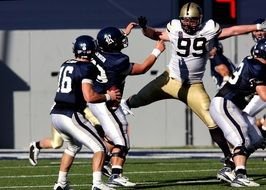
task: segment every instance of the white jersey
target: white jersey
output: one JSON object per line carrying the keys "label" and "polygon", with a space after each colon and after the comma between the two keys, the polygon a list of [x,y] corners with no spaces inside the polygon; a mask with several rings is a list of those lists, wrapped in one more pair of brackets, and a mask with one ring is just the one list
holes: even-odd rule
{"label": "white jersey", "polygon": [[219,33],[221,29],[219,25],[211,19],[206,22],[202,24],[202,26],[199,31],[197,31],[195,35],[190,35],[184,32],[181,26],[180,20],[175,19],[167,24],[167,30],[170,41],[173,47],[172,52],[171,59],[169,65],[168,65],[170,73],[170,77],[174,78],[181,81],[185,81],[189,83],[194,83],[201,82],[203,77],[208,57],[208,53],[211,49],[213,40]]}

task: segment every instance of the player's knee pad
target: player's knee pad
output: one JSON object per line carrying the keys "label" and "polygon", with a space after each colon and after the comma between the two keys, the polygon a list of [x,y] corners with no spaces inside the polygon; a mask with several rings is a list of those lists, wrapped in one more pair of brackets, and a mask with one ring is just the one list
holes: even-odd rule
{"label": "player's knee pad", "polygon": [[236,156],[240,155],[248,157],[250,156],[250,153],[245,146],[238,146],[234,148],[233,155],[232,157],[234,158]]}
{"label": "player's knee pad", "polygon": [[127,154],[128,154],[128,148],[126,146],[116,145],[113,147],[116,148],[121,149],[117,152],[112,152],[112,157],[118,157],[124,159],[125,159]]}
{"label": "player's knee pad", "polygon": [[72,145],[68,145],[64,152],[67,154],[73,156],[71,157],[75,157],[76,154],[81,150],[82,146]]}

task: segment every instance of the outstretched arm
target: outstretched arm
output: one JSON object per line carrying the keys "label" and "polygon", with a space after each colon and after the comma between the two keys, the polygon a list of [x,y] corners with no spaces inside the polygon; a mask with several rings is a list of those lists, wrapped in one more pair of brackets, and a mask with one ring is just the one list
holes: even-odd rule
{"label": "outstretched arm", "polygon": [[169,41],[169,39],[168,35],[166,31],[162,31],[156,30],[153,28],[147,26],[147,19],[145,17],[141,16],[138,19],[139,26],[143,29],[142,30],[143,34],[147,37],[154,40],[160,40],[160,39],[165,41]]}
{"label": "outstretched arm", "polygon": [[157,59],[160,54],[165,50],[165,46],[163,41],[162,40],[158,40],[156,44],[155,49],[153,49],[152,53],[146,58],[142,64],[134,63],[133,64],[132,70],[130,74],[131,75],[138,75],[146,73],[153,65]]}
{"label": "outstretched arm", "polygon": [[218,37],[220,39],[224,39],[233,36],[235,36],[248,33],[253,31],[260,30],[265,30],[266,28],[266,22],[264,22],[261,24],[244,25],[239,25],[226,28],[223,28],[222,31]]}

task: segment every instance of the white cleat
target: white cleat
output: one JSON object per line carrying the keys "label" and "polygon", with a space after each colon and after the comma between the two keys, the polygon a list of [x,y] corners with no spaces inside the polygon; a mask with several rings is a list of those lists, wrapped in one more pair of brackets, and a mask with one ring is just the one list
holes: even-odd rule
{"label": "white cleat", "polygon": [[36,142],[31,142],[29,148],[30,148],[29,153],[29,160],[32,166],[36,166],[38,161],[38,156],[40,151],[36,146]]}
{"label": "white cleat", "polygon": [[110,176],[108,180],[107,185],[110,187],[132,187],[136,186],[136,183],[130,182],[128,178],[124,177],[114,174]]}
{"label": "white cleat", "polygon": [[64,184],[59,183],[55,183],[54,188],[53,186],[53,190],[74,190],[68,183]]}
{"label": "white cleat", "polygon": [[128,106],[125,99],[122,99],[120,103],[120,105],[122,109],[124,114],[127,115],[133,115],[134,117],[134,114]]}
{"label": "white cleat", "polygon": [[229,183],[230,183],[234,180],[236,176],[235,177],[235,172],[233,171],[232,170],[230,167],[224,167],[218,171],[217,175],[217,179],[221,181],[225,181]]}
{"label": "white cleat", "polygon": [[92,186],[92,190],[116,190],[113,188],[109,187],[106,185],[102,183],[103,184],[98,185],[94,185]]}
{"label": "white cleat", "polygon": [[109,162],[108,164],[104,164],[102,170],[102,174],[106,176],[106,177],[110,177],[112,173],[111,165]]}
{"label": "white cleat", "polygon": [[234,187],[258,187],[261,185],[255,182],[250,178],[247,178],[247,176],[242,174],[238,174],[235,179],[231,182],[231,186]]}

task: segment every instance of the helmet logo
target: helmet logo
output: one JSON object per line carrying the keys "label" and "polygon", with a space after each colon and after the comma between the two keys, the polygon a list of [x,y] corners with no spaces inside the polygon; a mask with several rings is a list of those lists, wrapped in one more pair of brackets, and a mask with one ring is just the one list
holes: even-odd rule
{"label": "helmet logo", "polygon": [[85,51],[87,49],[86,44],[87,43],[81,43],[80,45],[82,50]]}
{"label": "helmet logo", "polygon": [[105,34],[104,37],[105,40],[108,45],[110,45],[110,44],[114,43],[114,41],[111,36],[110,34]]}

